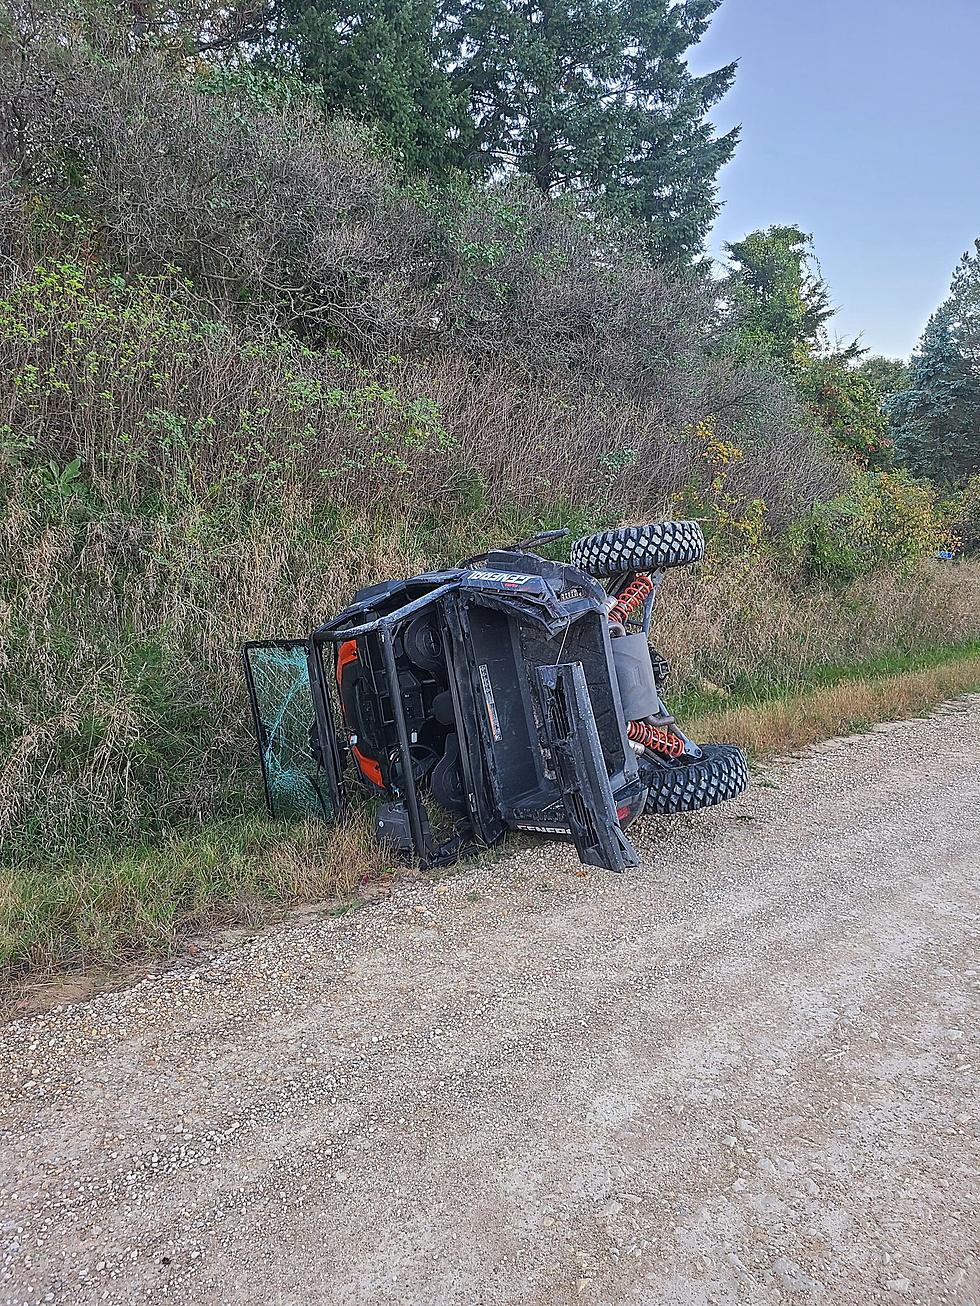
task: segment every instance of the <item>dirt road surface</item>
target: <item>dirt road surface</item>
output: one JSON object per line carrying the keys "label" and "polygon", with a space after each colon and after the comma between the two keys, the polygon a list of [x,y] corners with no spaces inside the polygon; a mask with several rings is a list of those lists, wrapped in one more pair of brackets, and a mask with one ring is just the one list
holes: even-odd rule
{"label": "dirt road surface", "polygon": [[749,794],[727,808],[640,829],[645,868],[633,874],[580,873],[565,849],[542,845],[438,883],[400,884],[388,899],[341,918],[315,916],[276,927],[242,946],[109,995],[7,1025],[0,1050],[0,1302],[203,1303],[524,1306],[565,1303],[649,1306],[754,1303],[980,1303],[978,986],[980,970],[980,695],[932,716],[840,741],[770,767]]}

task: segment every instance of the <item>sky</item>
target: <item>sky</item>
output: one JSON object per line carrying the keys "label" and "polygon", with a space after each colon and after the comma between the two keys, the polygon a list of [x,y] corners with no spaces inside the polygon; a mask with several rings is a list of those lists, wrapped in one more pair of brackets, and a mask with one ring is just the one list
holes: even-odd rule
{"label": "sky", "polygon": [[858,335],[871,352],[908,358],[933,310],[945,298],[956,261],[980,234],[980,0],[723,0],[707,34],[688,59],[697,74],[738,59],[735,86],[710,115],[720,132],[741,123],[742,136],[733,161],[718,175],[723,209],[708,244],[714,257],[721,257],[723,244],[757,228],[792,223],[812,234],[820,267],[839,312],[829,325],[830,334],[849,341]]}

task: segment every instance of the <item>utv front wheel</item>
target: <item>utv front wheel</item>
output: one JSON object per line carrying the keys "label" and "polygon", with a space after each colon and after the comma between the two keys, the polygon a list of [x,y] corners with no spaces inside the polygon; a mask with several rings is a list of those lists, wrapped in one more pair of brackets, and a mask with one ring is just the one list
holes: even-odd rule
{"label": "utv front wheel", "polygon": [[747,762],[742,750],[729,744],[703,745],[701,759],[659,764],[640,761],[642,781],[650,787],[644,807],[644,815],[667,815],[696,810],[734,798],[743,792],[749,783]]}
{"label": "utv front wheel", "polygon": [[662,568],[686,565],[701,560],[706,544],[700,525],[694,521],[667,521],[658,523],[612,529],[579,539],[571,547],[570,559],[573,566],[595,577],[607,577],[632,571],[651,571]]}

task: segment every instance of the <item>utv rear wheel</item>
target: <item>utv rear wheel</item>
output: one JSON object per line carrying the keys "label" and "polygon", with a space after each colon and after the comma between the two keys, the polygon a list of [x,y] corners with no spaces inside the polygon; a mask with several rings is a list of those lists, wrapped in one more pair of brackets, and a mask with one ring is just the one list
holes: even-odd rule
{"label": "utv rear wheel", "polygon": [[749,782],[746,758],[740,749],[731,744],[704,745],[701,759],[661,765],[640,762],[642,778],[650,787],[644,807],[644,815],[667,815],[696,810],[736,797],[744,791]]}
{"label": "utv rear wheel", "polygon": [[705,544],[701,528],[696,521],[668,521],[657,523],[612,529],[579,539],[571,547],[571,564],[595,577],[606,577],[633,571],[648,571],[685,565],[698,561],[704,556]]}

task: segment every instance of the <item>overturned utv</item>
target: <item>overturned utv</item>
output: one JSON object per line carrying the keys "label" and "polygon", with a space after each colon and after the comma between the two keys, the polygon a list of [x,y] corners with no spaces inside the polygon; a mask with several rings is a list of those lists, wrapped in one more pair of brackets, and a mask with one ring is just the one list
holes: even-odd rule
{"label": "overturned utv", "polygon": [[720,744],[698,746],[684,736],[661,697],[669,667],[648,642],[652,609],[665,571],[700,559],[705,543],[698,523],[682,521],[615,528],[575,541],[570,564],[551,562],[532,551],[569,533],[554,530],[442,571],[381,583],[357,592],[349,606],[301,640],[251,642],[244,649],[245,667],[270,815],[339,817],[356,789],[376,798],[376,835],[398,852],[428,865],[447,862],[493,844],[509,829],[528,830],[573,841],[583,862],[617,871],[639,863],[625,831],[640,814],[689,812],[736,796],[747,786],[747,764],[739,748]]}

